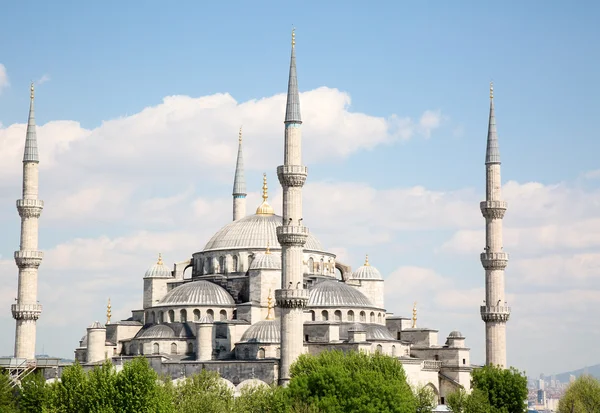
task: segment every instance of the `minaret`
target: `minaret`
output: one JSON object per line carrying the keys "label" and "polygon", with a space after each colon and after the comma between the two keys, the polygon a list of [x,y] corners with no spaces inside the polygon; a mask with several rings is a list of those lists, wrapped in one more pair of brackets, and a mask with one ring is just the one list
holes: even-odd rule
{"label": "minaret", "polygon": [[303,250],[308,234],[308,229],[302,225],[302,188],[307,178],[307,168],[302,165],[301,150],[301,121],[295,57],[295,32],[292,30],[292,43],[285,124],[284,165],[277,167],[278,177],[283,189],[283,225],[277,228],[277,236],[282,248],[282,289],[276,291],[276,302],[281,314],[281,351],[279,381],[280,385],[287,385],[290,379],[290,366],[303,352],[303,313],[308,300],[308,290],[304,289],[303,276]]}
{"label": "minaret", "polygon": [[246,216],[246,186],[243,161],[242,140],[242,129],[240,126],[239,135],[239,141],[237,161],[236,165],[233,189],[233,222]]}
{"label": "minaret", "polygon": [[34,87],[32,82],[31,86],[30,107],[23,161],[23,184],[22,199],[17,200],[16,204],[21,220],[21,227],[20,250],[14,253],[14,258],[19,269],[17,301],[11,307],[12,314],[16,322],[15,351],[15,358],[35,359],[36,331],[36,323],[41,313],[42,308],[37,299],[37,288],[38,269],[44,254],[38,250],[38,222],[43,206],[43,201],[38,199],[38,168],[39,162],[34,111]]}
{"label": "minaret", "polygon": [[486,200],[480,203],[480,209],[486,221],[486,244],[485,251],[480,255],[482,264],[485,270],[485,281],[486,297],[484,305],[480,309],[481,316],[486,325],[486,364],[506,367],[506,324],[510,315],[510,309],[505,302],[505,290],[504,271],[508,261],[508,254],[503,251],[502,222],[508,204],[501,198],[501,187],[500,158],[496,128],[493,97],[493,84],[490,83],[490,110],[485,164],[486,168]]}

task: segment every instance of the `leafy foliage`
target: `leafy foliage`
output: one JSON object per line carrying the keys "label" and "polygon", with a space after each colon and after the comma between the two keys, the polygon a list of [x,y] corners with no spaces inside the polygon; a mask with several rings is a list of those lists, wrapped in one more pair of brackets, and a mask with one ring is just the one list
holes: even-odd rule
{"label": "leafy foliage", "polygon": [[10,413],[17,412],[15,402],[14,393],[13,389],[11,385],[11,381],[7,373],[3,372],[0,372],[0,411]]}
{"label": "leafy foliage", "polygon": [[600,381],[599,381],[591,376],[584,375],[579,377],[575,382],[571,383],[567,389],[564,395],[559,402],[558,413],[585,413],[600,412]]}
{"label": "leafy foliage", "polygon": [[[526,401],[528,393],[527,386],[527,377],[521,372],[513,367],[509,369],[505,369],[495,366],[485,366],[472,372],[472,378],[473,388],[480,391],[482,395],[486,395],[493,413],[522,413],[526,411]],[[477,397],[482,398],[479,394]]]}
{"label": "leafy foliage", "polygon": [[18,399],[19,411],[25,413],[36,413],[41,412],[48,403],[50,395],[50,386],[46,385],[45,377],[41,373],[30,374],[21,381],[21,387]]}
{"label": "leafy foliage", "polygon": [[363,353],[352,352],[345,354],[339,351],[325,351],[316,356],[303,355],[292,365],[290,383],[287,389],[289,401],[301,401],[327,412],[351,412],[372,413],[384,411],[398,413],[414,413],[416,406],[415,399],[406,379],[404,371],[398,360],[381,354],[370,355]]}
{"label": "leafy foliage", "polygon": [[417,386],[414,391],[416,406],[415,413],[431,413],[437,406],[437,401],[436,396],[432,389],[428,386]]}
{"label": "leafy foliage", "polygon": [[233,393],[220,379],[218,373],[202,370],[202,372],[191,377],[186,378],[184,382],[178,385],[175,389],[175,411],[182,413],[194,413],[198,412],[209,413],[219,413],[231,411],[233,403]]}

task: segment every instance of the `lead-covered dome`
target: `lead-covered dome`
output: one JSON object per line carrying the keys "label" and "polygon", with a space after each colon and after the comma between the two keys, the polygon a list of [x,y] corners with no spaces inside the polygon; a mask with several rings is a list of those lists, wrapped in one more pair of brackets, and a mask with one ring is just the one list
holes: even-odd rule
{"label": "lead-covered dome", "polygon": [[[255,214],[232,222],[220,229],[208,242],[204,248],[204,252],[216,250],[247,249],[265,249],[269,246],[276,249],[280,249],[280,245],[277,239],[276,232],[276,228],[282,225],[282,217],[274,214]],[[322,245],[313,235],[309,233],[304,249],[314,251],[323,251]]]}
{"label": "lead-covered dome", "polygon": [[353,273],[351,278],[355,279],[364,280],[384,280],[381,274],[375,267],[371,266],[368,260],[368,254],[365,259],[364,265],[358,268]]}
{"label": "lead-covered dome", "polygon": [[140,331],[136,336],[136,338],[152,339],[156,339],[175,338],[175,332],[168,326],[164,324],[159,324],[151,327],[147,329]]}
{"label": "lead-covered dome", "polygon": [[281,255],[267,251],[266,253],[257,254],[251,263],[249,269],[252,270],[281,270],[282,266],[281,261]]}
{"label": "lead-covered dome", "polygon": [[156,306],[170,306],[191,305],[214,306],[230,306],[236,304],[231,295],[223,288],[216,284],[205,280],[187,282],[175,288],[167,293],[159,302]]}
{"label": "lead-covered dome", "polygon": [[280,343],[280,331],[281,327],[279,318],[274,320],[264,320],[251,325],[242,336],[240,342],[245,343]]}
{"label": "lead-covered dome", "polygon": [[163,263],[161,253],[158,257],[157,263],[150,267],[146,272],[144,278],[172,278],[172,273],[170,268]]}
{"label": "lead-covered dome", "polygon": [[314,307],[373,307],[373,305],[363,293],[356,289],[342,282],[329,280],[318,283],[309,290],[309,294],[308,307]]}
{"label": "lead-covered dome", "polygon": [[374,340],[378,341],[385,340],[395,340],[394,336],[391,333],[385,326],[377,324],[369,323],[342,323],[340,326],[340,339],[348,339],[348,331],[352,330],[357,331],[366,331],[366,340]]}

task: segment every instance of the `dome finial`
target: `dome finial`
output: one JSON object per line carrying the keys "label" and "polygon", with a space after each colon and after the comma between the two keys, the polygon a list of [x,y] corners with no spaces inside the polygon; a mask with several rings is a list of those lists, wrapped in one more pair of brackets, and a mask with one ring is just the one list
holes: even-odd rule
{"label": "dome finial", "polygon": [[366,254],[365,259],[364,267],[365,266],[370,266],[369,261],[368,254]]}
{"label": "dome finial", "polygon": [[295,27],[293,27],[292,30],[292,47],[296,46],[295,45]]}
{"label": "dome finial", "polygon": [[412,312],[413,312],[412,323],[412,328],[416,328],[417,326],[417,303],[415,300],[414,304]]}
{"label": "dome finial", "polygon": [[106,315],[107,319],[106,324],[109,324],[111,319],[111,310],[112,306],[111,305],[111,301],[109,297],[108,299],[107,310]]}
{"label": "dome finial", "polygon": [[238,137],[240,145],[242,142],[242,126],[240,126],[239,133],[239,137]]}
{"label": "dome finial", "polygon": [[271,289],[269,289],[269,294],[267,300],[267,307],[268,312],[267,315],[266,320],[274,320],[273,309],[273,300],[271,292]]}
{"label": "dome finial", "polygon": [[158,255],[157,265],[162,265],[164,264],[162,259],[162,255],[160,252]]}
{"label": "dome finial", "polygon": [[30,89],[30,99],[33,100],[34,98],[35,91],[34,90],[34,82],[31,82]]}
{"label": "dome finial", "polygon": [[271,253],[270,250],[270,243],[271,242],[267,241],[267,245],[266,249],[265,254],[269,254]]}
{"label": "dome finial", "polygon": [[267,178],[266,173],[263,173],[263,184],[262,188],[263,192],[262,196],[263,200],[262,204],[257,208],[256,214],[265,215],[273,215],[274,211],[272,207],[268,204],[267,199],[268,201],[268,191]]}
{"label": "dome finial", "polygon": [[493,99],[494,95],[493,97],[494,88],[493,85],[493,81],[491,81],[490,84],[490,99]]}
{"label": "dome finial", "polygon": [[266,173],[263,173],[263,187],[262,185],[263,192],[262,199],[263,197],[263,202],[266,202],[268,199],[268,191],[267,178]]}

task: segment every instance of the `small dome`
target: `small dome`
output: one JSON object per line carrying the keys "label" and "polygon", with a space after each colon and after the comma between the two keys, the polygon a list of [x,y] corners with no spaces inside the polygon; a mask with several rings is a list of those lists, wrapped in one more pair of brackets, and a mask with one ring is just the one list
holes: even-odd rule
{"label": "small dome", "polygon": [[88,328],[91,329],[105,329],[105,326],[100,323],[101,322],[96,321],[95,322],[91,324]]}
{"label": "small dome", "polygon": [[383,340],[395,340],[393,336],[389,330],[385,326],[377,324],[365,323],[343,323],[340,327],[340,338],[344,339],[348,339],[348,331],[352,330],[357,331],[366,331],[366,340],[372,340],[376,341]]}
{"label": "small dome", "polygon": [[136,338],[152,339],[175,338],[175,334],[173,330],[168,326],[164,324],[159,324],[151,327],[147,329],[140,331],[136,336]]}
{"label": "small dome", "polygon": [[212,324],[214,321],[212,317],[208,315],[204,314],[196,321],[196,323],[203,324]]}
{"label": "small dome", "polygon": [[363,293],[356,289],[342,282],[329,280],[318,283],[309,290],[309,294],[308,307],[361,307],[361,308],[374,306]]}
{"label": "small dome", "polygon": [[175,288],[167,293],[159,302],[156,306],[188,305],[218,306],[230,306],[236,304],[231,295],[223,288],[216,284],[205,280],[199,281],[187,282]]}
{"label": "small dome", "polygon": [[84,335],[80,341],[80,347],[87,347],[88,339],[87,333],[86,335]]}
{"label": "small dome", "polygon": [[257,254],[252,261],[250,266],[250,270],[258,270],[262,269],[275,270],[281,270],[282,267],[281,262],[281,256],[278,254],[274,254],[267,251],[266,253]]}
{"label": "small dome", "polygon": [[240,342],[261,343],[280,343],[280,322],[279,318],[274,320],[264,320],[251,325],[242,336]]}
{"label": "small dome", "polygon": [[460,331],[454,330],[456,331],[452,331],[449,335],[448,338],[464,338],[464,337]]}
{"label": "small dome", "polygon": [[172,273],[170,268],[163,263],[162,259],[161,254],[159,254],[157,263],[150,267],[146,272],[144,278],[172,278]]}
{"label": "small dome", "polygon": [[374,267],[370,265],[368,260],[368,256],[367,254],[364,265],[360,267],[355,271],[353,273],[351,279],[375,280],[384,280],[380,272]]}

